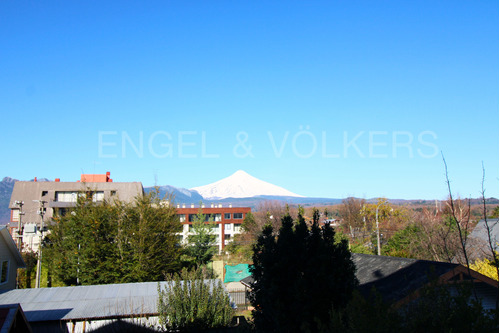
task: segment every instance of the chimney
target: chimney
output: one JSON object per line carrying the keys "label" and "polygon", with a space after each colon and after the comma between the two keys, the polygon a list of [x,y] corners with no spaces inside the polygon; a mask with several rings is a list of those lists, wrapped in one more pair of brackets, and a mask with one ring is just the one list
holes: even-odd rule
{"label": "chimney", "polygon": [[218,207],[221,208],[222,208],[222,204],[218,204]]}
{"label": "chimney", "polygon": [[232,204],[229,204],[229,208],[232,208]]}
{"label": "chimney", "polygon": [[177,203],[176,208],[180,208],[180,205],[178,204]]}
{"label": "chimney", "polygon": [[55,182],[60,182],[60,178],[55,178]]}
{"label": "chimney", "polygon": [[194,208],[194,204],[191,204],[191,208]]}
{"label": "chimney", "polygon": [[182,208],[186,208],[186,205],[184,204],[182,204]]}
{"label": "chimney", "polygon": [[37,182],[37,177],[34,177],[34,182]]}
{"label": "chimney", "polygon": [[211,208],[214,208],[214,204],[212,202],[211,204]]}

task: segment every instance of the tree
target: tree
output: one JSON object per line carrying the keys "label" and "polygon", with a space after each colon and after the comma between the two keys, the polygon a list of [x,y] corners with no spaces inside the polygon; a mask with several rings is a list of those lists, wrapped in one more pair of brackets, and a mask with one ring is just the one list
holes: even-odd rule
{"label": "tree", "polygon": [[213,233],[213,229],[216,225],[211,218],[208,218],[203,212],[200,203],[200,207],[196,216],[192,224],[192,234],[188,238],[188,244],[186,248],[186,253],[193,259],[196,266],[206,265],[217,251],[216,245],[217,235]]}
{"label": "tree", "polygon": [[136,198],[134,204],[125,204],[119,201],[96,203],[84,195],[79,196],[76,205],[71,212],[63,216],[57,216],[51,225],[46,254],[47,261],[52,270],[51,275],[66,285],[84,285],[161,280],[165,273],[176,271],[179,267],[180,248],[177,244],[176,234],[181,228],[174,208],[161,202],[156,192]]}
{"label": "tree", "polygon": [[341,205],[339,209],[339,213],[344,225],[347,229],[348,234],[350,235],[353,240],[360,238],[365,238],[367,231],[365,220],[362,214],[362,211],[365,204],[366,203],[364,199],[358,199],[350,197],[343,200]]}
{"label": "tree", "polygon": [[[345,239],[335,244],[335,233],[329,225],[320,228],[315,217],[310,231],[307,227],[303,217],[300,213],[295,223],[288,213],[281,219],[282,225],[276,235],[272,225],[268,224],[264,227],[254,247],[253,265],[250,269],[255,281],[251,295],[251,302],[255,308],[253,314],[256,327],[261,330],[281,332],[302,331],[316,331],[328,325],[332,311],[344,307],[349,300],[352,292],[357,284],[354,265]],[[320,216],[317,212],[313,216]]]}
{"label": "tree", "polygon": [[143,196],[136,198],[134,203],[123,206],[123,213],[118,220],[118,234],[117,241],[119,257],[125,271],[123,282],[127,281],[134,282],[157,281],[162,280],[165,274],[175,272],[180,269],[180,262],[181,248],[178,243],[176,233],[182,232],[182,226],[176,214],[176,209],[166,201],[162,201],[159,196],[159,189]]}
{"label": "tree", "polygon": [[220,280],[214,280],[214,277],[204,268],[199,268],[189,272],[185,267],[179,274],[172,274],[167,276],[167,280],[171,282],[170,286],[162,290],[159,284],[158,289],[159,296],[158,309],[160,324],[169,331],[192,332],[215,328],[227,327],[230,323],[234,313],[229,295],[222,284]]}

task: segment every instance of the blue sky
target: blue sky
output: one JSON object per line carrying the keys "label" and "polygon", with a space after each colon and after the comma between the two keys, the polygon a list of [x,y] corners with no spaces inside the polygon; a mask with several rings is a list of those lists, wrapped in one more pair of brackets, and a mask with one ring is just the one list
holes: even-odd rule
{"label": "blue sky", "polygon": [[78,180],[80,173],[110,173],[115,181],[141,181],[146,186],[167,184],[187,188],[208,184],[242,169],[254,176],[306,196],[341,198],[345,196],[444,199],[447,194],[441,150],[447,161],[454,194],[477,197],[481,189],[482,161],[486,170],[486,196],[499,196],[498,1],[273,1],[163,1],[136,2],[59,1],[1,1],[0,8],[0,108],[2,116],[0,175],[26,180],[35,176],[66,181]]}

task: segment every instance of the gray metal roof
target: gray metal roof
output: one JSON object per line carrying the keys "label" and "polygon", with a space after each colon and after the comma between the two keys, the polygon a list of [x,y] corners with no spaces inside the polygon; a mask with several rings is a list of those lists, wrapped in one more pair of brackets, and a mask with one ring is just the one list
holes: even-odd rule
{"label": "gray metal roof", "polygon": [[[126,317],[157,314],[158,292],[158,283],[160,283],[162,290],[169,287],[169,282],[149,282],[117,284],[48,288],[30,289],[19,289],[0,293],[0,304],[20,303],[28,321],[31,322],[60,320],[109,318]],[[205,283],[214,282],[218,280],[206,280]]]}
{"label": "gray metal roof", "polygon": [[492,219],[484,220],[484,219],[479,221],[474,229],[468,238],[467,248],[469,259],[473,260],[491,256],[491,252],[489,244],[488,229],[490,230],[491,242],[492,247],[498,251],[499,237],[499,223],[498,219]]}

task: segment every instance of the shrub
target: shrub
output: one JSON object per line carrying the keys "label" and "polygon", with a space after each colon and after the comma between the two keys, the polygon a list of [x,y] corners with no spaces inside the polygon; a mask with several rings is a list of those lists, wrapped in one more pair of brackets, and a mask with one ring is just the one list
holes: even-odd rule
{"label": "shrub", "polygon": [[223,286],[221,281],[213,279],[213,275],[207,272],[206,268],[202,268],[190,271],[184,269],[178,274],[169,275],[167,280],[171,282],[170,287],[163,290],[158,285],[159,299],[158,310],[161,325],[168,330],[186,332],[214,328],[225,327],[229,325],[234,314],[229,295]]}

